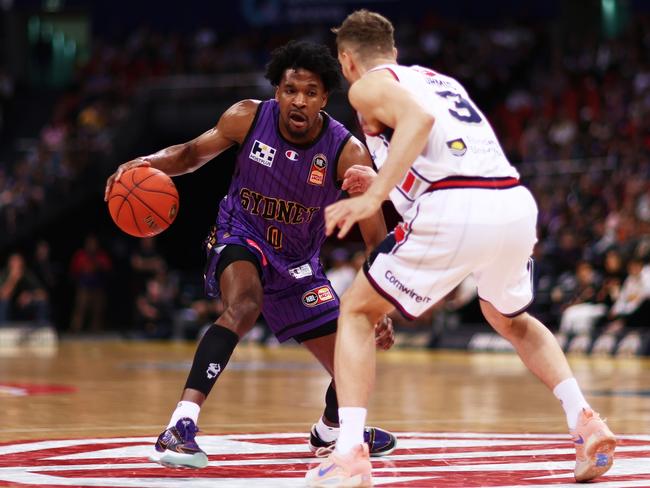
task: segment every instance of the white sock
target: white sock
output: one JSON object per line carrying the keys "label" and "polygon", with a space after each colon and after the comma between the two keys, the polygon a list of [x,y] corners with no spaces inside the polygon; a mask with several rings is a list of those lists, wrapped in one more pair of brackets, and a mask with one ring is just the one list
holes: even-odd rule
{"label": "white sock", "polygon": [[326,442],[330,442],[334,441],[338,438],[340,429],[337,427],[333,427],[326,425],[321,417],[315,427],[315,429],[320,439]]}
{"label": "white sock", "polygon": [[193,420],[196,426],[198,421],[198,417],[200,412],[200,406],[195,403],[187,401],[180,401],[177,406],[171,417],[169,424],[167,428],[177,425],[175,424],[182,418],[187,417]]}
{"label": "white sock", "polygon": [[576,427],[578,417],[583,408],[590,408],[579,387],[576,378],[569,378],[559,383],[553,390],[554,395],[559,399],[565,412],[569,429],[572,430]]}
{"label": "white sock", "polygon": [[341,407],[339,410],[340,433],[336,445],[336,451],[340,454],[344,455],[351,451],[353,447],[364,442],[363,434],[367,412],[367,409],[359,407]]}

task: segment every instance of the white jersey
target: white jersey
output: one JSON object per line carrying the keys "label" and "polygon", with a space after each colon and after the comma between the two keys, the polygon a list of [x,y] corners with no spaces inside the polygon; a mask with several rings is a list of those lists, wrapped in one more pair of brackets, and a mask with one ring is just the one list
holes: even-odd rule
{"label": "white jersey", "polygon": [[[487,118],[474,104],[461,84],[452,78],[419,66],[410,67],[393,64],[375,66],[371,71],[386,69],[435,117],[435,123],[429,135],[428,143],[413,164],[402,182],[390,192],[391,200],[402,215],[412,206],[414,201],[428,189],[431,183],[455,177],[466,178],[519,178],[518,172],[508,161]],[[393,129],[388,129],[382,133],[365,135],[368,148],[378,169],[382,167],[388,154]]]}

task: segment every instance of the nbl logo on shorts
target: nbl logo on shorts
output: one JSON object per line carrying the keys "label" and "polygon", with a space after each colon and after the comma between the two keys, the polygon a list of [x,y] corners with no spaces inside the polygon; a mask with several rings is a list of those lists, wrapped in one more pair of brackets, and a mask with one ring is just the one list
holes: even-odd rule
{"label": "nbl logo on shorts", "polygon": [[307,307],[314,307],[330,301],[334,300],[334,296],[332,291],[329,286],[323,286],[311,290],[302,295],[302,300],[303,304]]}
{"label": "nbl logo on shorts", "polygon": [[250,153],[249,158],[267,167],[271,167],[276,153],[276,149],[266,144],[259,141],[260,140],[255,140]]}

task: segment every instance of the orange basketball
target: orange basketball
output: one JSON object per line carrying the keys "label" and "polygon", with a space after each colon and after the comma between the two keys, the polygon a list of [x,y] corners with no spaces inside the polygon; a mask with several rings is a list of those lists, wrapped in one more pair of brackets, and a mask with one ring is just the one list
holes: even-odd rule
{"label": "orange basketball", "polygon": [[142,166],[128,170],[122,174],[119,181],[114,182],[108,197],[108,207],[112,218],[119,228],[128,234],[137,237],[150,237],[160,233],[169,227],[177,215],[179,204],[178,192],[171,178],[161,171],[147,166]]}

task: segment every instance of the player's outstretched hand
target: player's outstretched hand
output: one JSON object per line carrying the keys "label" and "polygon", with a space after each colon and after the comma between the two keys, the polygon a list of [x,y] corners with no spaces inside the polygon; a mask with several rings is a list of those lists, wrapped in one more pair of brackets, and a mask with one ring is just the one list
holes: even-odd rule
{"label": "player's outstretched hand", "polygon": [[357,194],[364,193],[370,186],[377,174],[374,169],[368,166],[358,165],[354,165],[347,169],[344,175],[344,179],[342,185],[342,189],[346,191],[350,194]]}
{"label": "player's outstretched hand", "polygon": [[325,216],[326,236],[332,235],[336,227],[340,228],[337,237],[342,238],[347,234],[353,225],[357,222],[368,218],[378,211],[381,205],[381,201],[370,197],[367,193],[360,196],[342,200],[328,206],[325,211]]}
{"label": "player's outstretched hand", "polygon": [[385,314],[375,325],[375,332],[376,346],[381,349],[386,350],[391,348],[395,341],[394,334],[394,330],[392,320],[389,316]]}
{"label": "player's outstretched hand", "polygon": [[120,165],[115,172],[108,178],[106,183],[104,200],[108,202],[108,196],[114,183],[118,181],[121,177],[124,172],[130,169],[141,166],[151,166],[150,162],[144,159],[138,158],[127,162]]}

